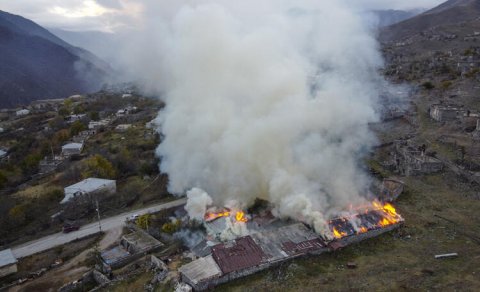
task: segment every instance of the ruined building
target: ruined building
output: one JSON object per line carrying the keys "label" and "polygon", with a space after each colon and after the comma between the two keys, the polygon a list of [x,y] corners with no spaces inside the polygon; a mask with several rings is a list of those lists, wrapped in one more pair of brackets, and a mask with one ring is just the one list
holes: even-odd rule
{"label": "ruined building", "polygon": [[438,122],[451,121],[455,120],[461,117],[465,114],[466,111],[462,108],[454,106],[436,104],[431,106],[430,111],[430,117],[434,120]]}
{"label": "ruined building", "polygon": [[436,158],[426,154],[426,146],[424,145],[417,147],[412,146],[406,141],[397,141],[393,158],[395,169],[402,175],[408,176],[412,176],[435,173],[443,170],[444,165],[443,162]]}

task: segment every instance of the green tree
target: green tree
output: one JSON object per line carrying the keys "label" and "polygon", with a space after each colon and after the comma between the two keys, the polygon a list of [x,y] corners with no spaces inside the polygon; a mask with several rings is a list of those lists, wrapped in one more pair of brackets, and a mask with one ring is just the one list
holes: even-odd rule
{"label": "green tree", "polygon": [[102,156],[98,154],[92,156],[84,161],[84,165],[85,169],[82,173],[83,178],[93,177],[97,177],[102,178],[111,179],[116,177],[116,171],[111,162]]}
{"label": "green tree", "polygon": [[93,111],[89,113],[89,116],[91,120],[96,121],[100,120],[100,117],[98,112],[97,111]]}
{"label": "green tree", "polygon": [[69,140],[71,136],[70,137],[70,132],[66,129],[62,129],[55,133],[53,139],[54,144],[58,146]]}
{"label": "green tree", "polygon": [[71,125],[70,130],[70,136],[74,136],[78,134],[82,131],[86,130],[88,128],[80,121],[76,121]]}
{"label": "green tree", "polygon": [[61,107],[58,112],[59,115],[63,117],[65,117],[69,115],[70,115],[70,110],[65,107]]}
{"label": "green tree", "polygon": [[80,104],[80,105],[75,106],[73,110],[74,114],[81,114],[85,113],[86,110],[84,106]]}
{"label": "green tree", "polygon": [[38,166],[39,163],[42,158],[43,157],[39,154],[35,153],[36,154],[30,154],[25,157],[21,164],[22,170],[25,172],[29,172],[35,170]]}

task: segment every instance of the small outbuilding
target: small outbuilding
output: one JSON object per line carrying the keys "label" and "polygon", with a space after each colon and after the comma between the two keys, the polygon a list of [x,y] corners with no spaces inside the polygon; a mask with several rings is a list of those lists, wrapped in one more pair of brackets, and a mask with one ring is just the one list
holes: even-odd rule
{"label": "small outbuilding", "polygon": [[121,124],[119,125],[114,129],[118,132],[124,132],[133,127],[132,126],[131,124]]}
{"label": "small outbuilding", "polygon": [[0,251],[0,278],[17,272],[17,260],[13,254],[12,250],[11,249],[8,249]]}
{"label": "small outbuilding", "polygon": [[66,203],[70,200],[78,196],[82,196],[88,194],[94,194],[102,192],[111,193],[116,193],[116,181],[112,180],[96,178],[89,178],[70,186],[66,187],[64,191],[65,196],[61,203]]}
{"label": "small outbuilding", "polygon": [[28,109],[22,109],[17,111],[16,112],[16,116],[25,116],[31,113],[30,112]]}

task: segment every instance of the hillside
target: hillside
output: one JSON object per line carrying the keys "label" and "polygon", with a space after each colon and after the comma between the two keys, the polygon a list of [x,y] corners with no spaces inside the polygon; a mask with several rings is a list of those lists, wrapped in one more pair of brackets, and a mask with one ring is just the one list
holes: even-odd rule
{"label": "hillside", "polygon": [[42,27],[27,19],[0,10],[0,64],[0,107],[10,107],[26,104],[34,100],[48,98],[59,98],[78,93],[92,92],[100,89],[110,70],[109,65],[102,61],[91,53],[82,49],[74,47],[55,36]]}
{"label": "hillside", "polygon": [[421,13],[421,10],[407,10],[409,11],[401,10],[395,10],[389,9],[391,10],[376,10],[372,13],[378,17],[378,26],[382,28],[387,26],[392,25],[413,17]]}
{"label": "hillside", "polygon": [[434,8],[414,17],[390,26],[383,29],[380,34],[380,40],[384,42],[401,40],[426,30],[432,29],[439,26],[456,25],[461,23],[475,20],[480,17],[480,1],[474,0],[450,0]]}

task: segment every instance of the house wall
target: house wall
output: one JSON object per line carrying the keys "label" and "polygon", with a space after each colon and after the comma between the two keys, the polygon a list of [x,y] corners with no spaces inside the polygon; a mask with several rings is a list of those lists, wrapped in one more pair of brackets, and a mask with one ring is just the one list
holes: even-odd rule
{"label": "house wall", "polygon": [[81,153],[81,149],[74,149],[68,148],[70,149],[62,149],[62,154],[67,156],[72,155],[79,154]]}

